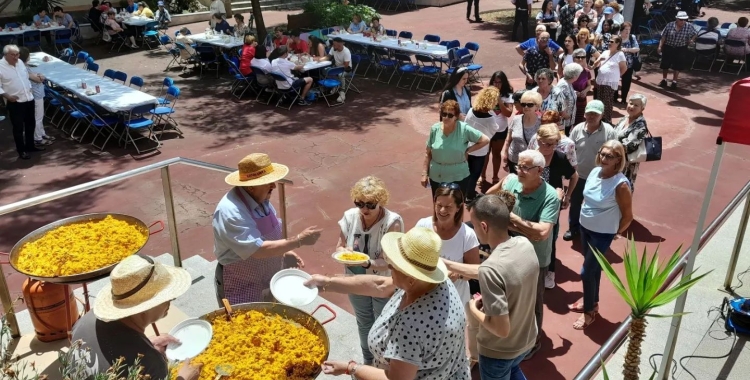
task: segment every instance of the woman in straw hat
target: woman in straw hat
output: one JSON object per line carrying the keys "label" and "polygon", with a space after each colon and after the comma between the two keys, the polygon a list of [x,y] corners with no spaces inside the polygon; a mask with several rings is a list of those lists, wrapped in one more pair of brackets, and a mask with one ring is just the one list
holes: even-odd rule
{"label": "woman in straw hat", "polygon": [[468,363],[465,352],[464,333],[466,319],[459,295],[451,281],[448,281],[447,270],[439,255],[442,242],[439,235],[429,229],[417,227],[404,234],[397,232],[389,232],[382,238],[381,243],[392,277],[365,275],[342,277],[332,277],[315,274],[306,284],[324,291],[390,298],[380,315],[373,325],[368,337],[369,347],[374,357],[373,366],[361,364],[352,361],[327,361],[322,364],[324,373],[334,375],[348,374],[357,379],[396,379],[469,380]]}
{"label": "woman in straw hat", "polygon": [[[146,328],[167,315],[171,301],[185,293],[191,285],[191,277],[185,269],[165,266],[146,256],[133,255],[125,259],[113,268],[110,277],[110,283],[104,286],[97,296],[93,312],[85,315],[75,324],[72,336],[73,340],[82,340],[89,357],[75,358],[86,361],[88,376],[106,372],[115,360],[124,356],[124,364],[131,365],[140,356],[141,375],[150,375],[151,379],[170,379],[165,351],[168,344],[180,342],[173,337],[165,334],[150,338],[145,335]],[[197,380],[200,373],[200,366],[191,366],[188,359],[178,371],[178,378],[185,380]]]}
{"label": "woman in straw hat", "polygon": [[305,264],[292,249],[314,244],[320,236],[321,230],[313,226],[290,238],[282,238],[282,224],[270,202],[270,196],[276,187],[275,183],[285,177],[289,171],[287,166],[271,162],[268,154],[254,153],[242,159],[238,165],[238,170],[228,175],[225,179],[226,183],[235,187],[221,199],[213,215],[214,251],[218,261],[216,272],[216,286],[218,299],[227,298],[231,304],[255,302],[270,300],[269,284],[272,276],[284,267],[301,267]]}

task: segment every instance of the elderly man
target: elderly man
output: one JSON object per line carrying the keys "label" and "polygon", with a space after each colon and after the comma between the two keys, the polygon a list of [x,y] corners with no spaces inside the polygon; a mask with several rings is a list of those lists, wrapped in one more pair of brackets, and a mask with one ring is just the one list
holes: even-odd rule
{"label": "elderly man", "polygon": [[[538,25],[535,29],[535,37],[531,38],[516,46],[516,50],[519,55],[523,56],[528,49],[538,47],[537,41],[542,33],[546,32],[546,27],[543,25]],[[563,51],[561,47],[554,41],[550,40],[548,44],[553,52],[555,56],[559,56]]]}
{"label": "elderly man", "polygon": [[284,178],[290,172],[287,166],[271,162],[268,154],[254,153],[242,159],[238,165],[238,170],[228,175],[225,179],[226,184],[234,187],[220,201],[213,215],[214,251],[218,261],[216,272],[216,290],[220,305],[223,298],[228,299],[231,304],[235,304],[270,300],[270,281],[274,274],[284,267],[301,267],[305,264],[292,249],[315,244],[322,230],[313,226],[290,238],[283,238],[282,233],[282,223],[270,201],[271,194],[276,187],[276,182]]}
{"label": "elderly man", "polygon": [[537,41],[537,47],[530,48],[525,52],[519,67],[521,71],[526,77],[526,89],[529,90],[535,88],[537,84],[535,80],[537,71],[544,68],[550,69],[555,68],[554,53],[549,45],[550,39],[550,34],[546,32],[541,32]]}
{"label": "elderly man", "polygon": [[697,33],[694,27],[687,22],[688,16],[686,12],[680,11],[677,15],[675,21],[668,23],[663,32],[658,47],[657,52],[662,55],[660,66],[662,70],[662,74],[663,78],[659,84],[662,87],[667,87],[667,78],[670,68],[674,71],[671,85],[671,89],[676,89],[680,72],[684,69],[686,64],[689,44],[694,43],[697,37]]}
{"label": "elderly man", "polygon": [[[346,73],[352,71],[351,62],[351,51],[344,45],[344,41],[339,37],[335,37],[333,40],[332,47],[326,56],[321,58],[320,61],[332,61],[334,66],[339,67],[344,67]],[[347,80],[344,80],[345,73],[341,75],[341,81],[344,85],[340,89],[337,101],[338,103],[342,103],[345,101]]]}
{"label": "elderly man", "polygon": [[[171,301],[184,294],[191,286],[191,276],[185,269],[166,266],[155,262],[148,256],[132,255],[115,266],[110,275],[110,282],[97,294],[93,312],[87,313],[74,325],[72,335],[73,340],[83,340],[84,356],[75,358],[76,361],[85,361],[87,366],[86,375],[93,378],[97,373],[104,374],[118,358],[123,357],[125,366],[131,366],[140,356],[141,375],[148,376],[152,379],[166,379],[171,378],[165,353],[167,345],[171,343],[181,343],[175,338],[166,334],[148,338],[145,333],[148,326],[167,316]],[[198,380],[201,366],[191,366],[188,359],[182,365],[177,375],[178,380]]]}
{"label": "elderly man", "polygon": [[171,16],[168,11],[164,6],[164,2],[159,0],[157,4],[158,8],[155,14],[155,20],[159,22],[159,29],[167,29],[171,20]]}
{"label": "elderly man", "polygon": [[580,235],[580,212],[583,201],[583,193],[587,179],[591,171],[596,165],[595,161],[600,148],[606,141],[618,138],[614,129],[610,124],[602,121],[602,115],[604,111],[604,104],[597,99],[588,103],[585,109],[585,121],[575,126],[570,132],[570,139],[574,141],[576,148],[578,180],[570,198],[569,228],[563,236],[563,240],[570,241]]}
{"label": "elderly man", "polygon": [[519,154],[517,170],[518,175],[509,175],[488,190],[487,194],[496,194],[502,189],[514,194],[516,201],[513,211],[510,215],[510,230],[515,235],[525,236],[532,244],[538,260],[539,269],[536,285],[536,300],[534,308],[538,333],[535,346],[526,354],[525,360],[530,359],[541,347],[540,339],[542,335],[543,309],[543,303],[545,284],[545,279],[551,260],[553,228],[557,222],[560,208],[560,201],[556,190],[550,185],[546,183],[542,177],[546,163],[544,156],[538,150],[526,150]]}
{"label": "elderly man", "polygon": [[530,350],[534,347],[538,333],[532,300],[536,300],[539,263],[534,247],[527,238],[520,236],[510,237],[508,233],[511,215],[503,199],[497,195],[490,195],[479,198],[470,209],[471,222],[480,243],[489,245],[492,254],[480,265],[464,264],[444,260],[449,271],[473,279],[478,279],[482,295],[470,301],[467,313],[469,349],[472,361],[478,360],[482,379],[497,379],[508,380],[522,374],[519,364]]}
{"label": "elderly man", "polygon": [[526,40],[529,38],[528,33],[528,22],[530,15],[532,11],[533,0],[510,0],[514,5],[515,9],[514,24],[512,34],[512,40],[517,42],[517,31],[520,24],[521,28],[522,36],[523,36],[522,40]]}
{"label": "elderly man", "polygon": [[292,71],[302,72],[304,69],[304,64],[296,65],[288,60],[289,52],[289,48],[285,45],[277,48],[272,52],[271,56],[278,56],[271,63],[273,71],[282,75],[284,79],[275,81],[278,89],[287,90],[291,88],[296,89],[301,89],[297,105],[306,106],[312,104],[306,101],[306,97],[313,83],[312,77],[306,77],[298,78]]}
{"label": "elderly man", "polygon": [[41,84],[45,78],[40,74],[29,73],[24,63],[19,60],[20,51],[17,45],[6,45],[3,49],[3,57],[0,61],[0,95],[4,98],[12,126],[12,132],[20,159],[30,159],[29,152],[44,151],[46,148],[34,146],[35,119],[35,104],[30,80]]}

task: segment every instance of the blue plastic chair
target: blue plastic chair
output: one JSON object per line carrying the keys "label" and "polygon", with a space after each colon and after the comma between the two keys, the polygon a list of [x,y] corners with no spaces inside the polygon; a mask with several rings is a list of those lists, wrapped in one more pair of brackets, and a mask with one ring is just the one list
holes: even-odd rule
{"label": "blue plastic chair", "polygon": [[413,36],[412,32],[406,31],[402,31],[398,34],[398,38],[411,39],[413,38]]}
{"label": "blue plastic chair", "polygon": [[[158,150],[161,144],[155,135],[153,129],[154,121],[145,115],[149,115],[154,105],[147,104],[145,105],[137,106],[130,110],[126,119],[122,120],[122,123],[125,128],[122,138],[125,140],[125,147],[126,149],[128,144],[133,144],[138,154],[149,151]],[[147,139],[156,143],[155,147],[145,149],[141,150],[135,142],[142,139]],[[148,136],[144,136],[141,131],[146,130],[148,131]],[[139,135],[136,137],[133,135]]]}
{"label": "blue plastic chair", "polygon": [[474,42],[467,42],[464,47],[465,48],[469,50],[469,51],[472,55],[472,64],[478,53],[479,48],[479,44]]}
{"label": "blue plastic chair", "polygon": [[[281,95],[276,104],[276,108],[280,105],[287,95],[292,94],[293,97],[287,109],[291,111],[291,108],[301,96],[300,89],[291,86],[287,89],[278,88],[278,84],[275,93]],[[288,78],[283,74],[276,72],[271,72],[269,73],[276,82],[288,82]]]}
{"label": "blue plastic chair", "polygon": [[428,55],[416,54],[415,59],[419,65],[418,75],[420,79],[417,85],[417,90],[425,90],[420,87],[423,79],[428,78],[434,78],[431,88],[428,92],[433,92],[436,85],[440,79],[441,70],[436,61],[433,57]]}
{"label": "blue plastic chair", "polygon": [[164,97],[165,91],[166,90],[170,87],[174,85],[174,81],[173,79],[169,77],[165,77],[162,83],[162,87],[160,89],[157,100],[160,105],[169,104],[169,100],[168,99]]}
{"label": "blue plastic chair", "polygon": [[9,23],[6,23],[5,27],[6,29],[11,28],[18,28],[21,26],[17,23],[13,22]]}
{"label": "blue plastic chair", "polygon": [[[390,57],[390,53],[387,49],[381,48],[374,48],[374,54],[376,58],[376,66],[379,70],[378,76],[376,77],[376,81],[383,83],[390,83],[392,79],[396,72],[397,65],[397,61],[396,61]],[[382,73],[388,70],[392,70],[392,73],[387,82],[380,81],[379,79]]]}
{"label": "blue plastic chair", "polygon": [[[272,93],[275,88],[275,82],[272,76],[264,70],[259,67],[255,66],[251,66],[251,68],[255,77],[254,85],[258,85],[258,89],[255,100],[259,102],[260,96],[264,93],[268,93],[265,89],[270,89]],[[272,96],[269,96],[267,102],[263,103],[267,105],[270,103]]]}
{"label": "blue plastic chair", "polygon": [[399,79],[396,86],[402,88],[408,88],[404,86],[400,86],[401,80],[408,74],[412,74],[412,80],[408,89],[411,90],[416,81],[419,66],[414,64],[411,60],[411,58],[408,54],[400,53],[395,53],[394,57],[398,63],[397,69],[400,75]]}
{"label": "blue plastic chair", "polygon": [[318,81],[319,86],[323,89],[321,95],[328,105],[330,107],[343,104],[343,102],[331,103],[328,98],[330,96],[338,96],[339,89],[343,84],[339,77],[345,72],[344,67],[335,67],[330,69],[326,73],[326,78],[322,79]]}
{"label": "blue plastic chair", "polygon": [[[97,132],[91,142],[92,146],[98,148],[103,152],[104,147],[111,137],[116,134],[115,126],[119,123],[119,118],[115,116],[102,116],[98,114],[92,106],[81,103],[78,104],[78,109],[88,117],[89,124],[84,132],[78,141],[82,143],[89,130],[94,130]],[[97,146],[96,142],[100,135],[104,135],[106,137],[101,146]]]}
{"label": "blue plastic chair", "polygon": [[114,80],[115,78],[115,71],[112,69],[106,69],[103,75],[103,77],[108,78]]}
{"label": "blue plastic chair", "polygon": [[73,34],[71,29],[64,29],[60,30],[52,31],[53,45],[55,50],[59,53],[61,47],[63,48],[68,47],[72,47],[73,42],[72,41]]}
{"label": "blue plastic chair", "polygon": [[424,40],[425,40],[432,43],[439,43],[441,39],[440,36],[431,34],[427,34],[426,36],[425,34]]}
{"label": "blue plastic chair", "polygon": [[390,37],[397,37],[398,33],[396,30],[390,29],[386,29],[386,35]]}
{"label": "blue plastic chair", "polygon": [[215,66],[216,78],[220,77],[219,76],[219,61],[216,52],[212,46],[198,46],[195,48],[197,59],[197,63],[200,67],[199,77],[202,77],[203,69],[205,67]]}
{"label": "blue plastic chair", "polygon": [[125,73],[121,71],[117,71],[114,73],[114,77],[113,80],[116,81],[121,81],[123,85],[125,85],[127,81],[128,75]]}
{"label": "blue plastic chair", "polygon": [[93,63],[93,62],[89,64],[86,67],[87,70],[98,74],[99,66],[97,63]]}
{"label": "blue plastic chair", "polygon": [[[242,74],[239,68],[239,61],[237,57],[231,57],[225,52],[223,56],[228,65],[229,72],[234,78],[234,80],[230,86],[230,91],[235,98],[240,99],[248,89],[255,91],[252,85],[255,78],[254,71],[247,76]],[[241,88],[243,92],[238,93]]]}
{"label": "blue plastic chair", "polygon": [[131,87],[136,86],[140,91],[143,86],[144,84],[144,79],[138,76],[133,76],[131,78],[128,86]]}
{"label": "blue plastic chair", "polygon": [[176,132],[182,135],[177,123],[171,116],[175,112],[174,110],[180,95],[180,91],[178,87],[174,86],[170,86],[167,90],[166,97],[170,102],[170,106],[159,106],[151,110],[152,119],[157,126],[161,124],[161,130],[158,132],[162,135],[168,125],[171,124]]}
{"label": "blue plastic chair", "polygon": [[159,34],[157,30],[158,25],[159,25],[158,21],[152,21],[144,25],[143,34],[142,32],[143,42],[150,48],[148,49],[153,49],[150,43],[150,39],[151,40],[155,41],[158,45],[159,41]]}
{"label": "blue plastic chair", "polygon": [[[89,57],[90,59],[89,53],[88,53],[84,51],[79,51],[76,56],[76,59],[74,64],[81,62],[85,65],[82,66],[85,68],[88,62]],[[92,61],[93,63],[93,59],[92,57]]]}
{"label": "blue plastic chair", "polygon": [[23,46],[28,48],[31,50],[32,47],[37,47],[41,52],[41,31],[37,30],[29,30],[22,33],[22,38]]}
{"label": "blue plastic chair", "polygon": [[71,48],[67,48],[62,51],[62,52],[59,57],[60,60],[67,62],[71,64],[74,64],[77,57],[75,51]]}

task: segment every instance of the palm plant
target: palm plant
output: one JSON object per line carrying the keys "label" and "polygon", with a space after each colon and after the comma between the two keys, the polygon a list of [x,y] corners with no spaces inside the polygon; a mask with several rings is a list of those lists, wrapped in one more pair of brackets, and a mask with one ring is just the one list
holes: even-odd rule
{"label": "palm plant", "polygon": [[670,284],[667,283],[669,273],[679,264],[681,247],[680,245],[668,261],[660,268],[657,248],[649,260],[645,246],[639,262],[635,241],[631,238],[626,248],[624,259],[625,276],[627,281],[627,288],[602,253],[592,247],[596,257],[603,271],[612,283],[625,302],[630,306],[632,321],[629,328],[629,341],[623,366],[623,380],[638,380],[640,371],[639,367],[642,343],[645,337],[646,317],[670,317],[673,315],[662,315],[648,314],[651,309],[662,306],[674,300],[709,273],[694,277],[695,271],[684,277],[674,286],[661,292],[659,291]]}

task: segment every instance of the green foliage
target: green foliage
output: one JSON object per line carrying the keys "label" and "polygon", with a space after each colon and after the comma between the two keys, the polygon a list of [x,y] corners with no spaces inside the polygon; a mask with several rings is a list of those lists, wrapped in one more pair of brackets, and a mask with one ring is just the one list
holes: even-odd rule
{"label": "green foliage", "polygon": [[340,1],[332,0],[308,0],[304,5],[304,13],[312,15],[315,22],[315,26],[319,28],[324,28],[336,26],[348,27],[354,14],[359,14],[368,26],[371,21],[372,17],[376,16],[381,17],[374,8],[364,5],[343,5]]}
{"label": "green foliage", "polygon": [[627,289],[619,277],[603,254],[594,249],[596,257],[605,273],[623,299],[630,306],[633,318],[656,317],[666,317],[662,315],[647,314],[649,310],[669,303],[685,292],[710,272],[694,277],[695,271],[688,276],[683,278],[674,286],[659,294],[659,289],[665,285],[669,274],[679,261],[681,246],[677,249],[663,267],[659,268],[658,247],[649,260],[645,246],[639,263],[635,241],[631,238],[626,249],[624,260],[625,275],[627,282]]}

